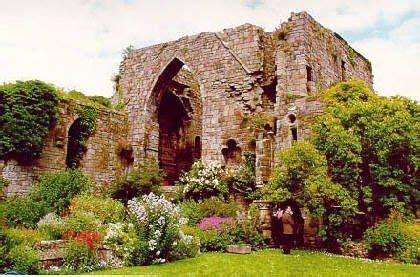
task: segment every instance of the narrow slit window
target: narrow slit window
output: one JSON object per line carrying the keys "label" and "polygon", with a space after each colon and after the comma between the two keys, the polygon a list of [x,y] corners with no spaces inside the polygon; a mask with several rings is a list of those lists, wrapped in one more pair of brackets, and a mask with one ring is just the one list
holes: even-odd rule
{"label": "narrow slit window", "polygon": [[307,78],[307,82],[313,81],[313,71],[311,67],[310,66],[306,66],[306,72]]}
{"label": "narrow slit window", "polygon": [[297,133],[297,129],[296,127],[292,127],[291,130],[292,139],[293,141],[297,141],[298,137]]}
{"label": "narrow slit window", "polygon": [[345,81],[346,69],[346,64],[344,60],[342,60],[341,63],[341,73],[342,81]]}

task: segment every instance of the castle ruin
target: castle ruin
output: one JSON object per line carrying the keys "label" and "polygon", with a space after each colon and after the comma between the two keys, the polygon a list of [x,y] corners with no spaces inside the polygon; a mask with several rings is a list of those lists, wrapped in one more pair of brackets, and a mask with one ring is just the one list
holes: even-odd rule
{"label": "castle ruin", "polygon": [[[261,184],[267,181],[273,167],[277,162],[275,153],[290,146],[293,141],[306,137],[310,130],[310,117],[322,112],[322,103],[317,100],[317,93],[334,83],[351,79],[361,79],[371,86],[373,77],[370,62],[348,45],[346,41],[337,34],[323,27],[305,12],[295,13],[274,32],[266,32],[258,26],[247,24],[218,32],[208,32],[183,37],[178,40],[130,51],[121,63],[119,80],[113,101],[126,104],[123,112],[100,109],[96,130],[87,143],[87,150],[80,165],[81,170],[90,175],[100,184],[110,183],[118,176],[144,159],[155,157],[166,174],[165,185],[173,185],[182,171],[188,170],[196,158],[228,167],[241,164],[244,152],[255,154],[257,183]],[[35,180],[43,173],[65,169],[71,127],[77,119],[74,107],[82,103],[69,103],[61,105],[58,121],[45,139],[45,145],[41,158],[29,164],[20,164],[15,160],[0,161],[0,171],[3,177],[11,182],[6,191],[8,195],[26,193]],[[259,123],[250,126],[250,121]]]}

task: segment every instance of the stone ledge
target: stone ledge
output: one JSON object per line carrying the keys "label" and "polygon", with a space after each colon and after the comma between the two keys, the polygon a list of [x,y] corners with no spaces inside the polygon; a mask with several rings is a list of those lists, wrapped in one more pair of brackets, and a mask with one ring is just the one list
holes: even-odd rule
{"label": "stone ledge", "polygon": [[251,245],[228,245],[226,249],[226,250],[228,253],[239,254],[247,254],[251,253],[252,247],[251,249]]}

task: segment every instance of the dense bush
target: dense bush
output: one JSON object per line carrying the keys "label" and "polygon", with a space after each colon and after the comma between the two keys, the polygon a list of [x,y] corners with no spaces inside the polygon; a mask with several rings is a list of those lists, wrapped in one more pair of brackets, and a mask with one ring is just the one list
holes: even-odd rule
{"label": "dense bush", "polygon": [[63,172],[57,173],[50,173],[42,176],[38,184],[31,190],[27,196],[9,198],[6,204],[5,215],[7,222],[10,226],[24,226],[30,228],[35,228],[38,221],[45,215],[50,212],[62,213],[69,205],[74,196],[88,189],[89,180],[81,171],[70,169]]}
{"label": "dense bush", "polygon": [[51,240],[54,240],[61,239],[64,232],[64,223],[62,219],[54,213],[50,213],[46,215],[37,223],[39,233],[43,236]]}
{"label": "dense bush", "polygon": [[[180,226],[185,223],[183,218],[180,216],[178,207],[161,196],[157,196],[152,193],[145,195],[138,199],[131,199],[128,203],[129,224],[122,223],[110,224],[108,230],[104,239],[105,243],[116,251],[127,265],[139,265],[164,262],[171,258],[178,257],[183,252],[189,255],[190,251],[186,251],[183,247],[196,248],[191,237],[180,234]],[[182,249],[174,247],[179,243],[183,243]]]}
{"label": "dense bush", "polygon": [[41,237],[39,233],[33,230],[11,228],[4,230],[0,226],[0,272],[3,272],[7,270],[14,270],[22,273],[37,274],[40,268],[38,252],[33,249],[34,244],[40,241]]}
{"label": "dense bush", "polygon": [[315,122],[313,126],[313,142],[316,147],[326,158],[328,166],[328,172],[333,182],[341,184],[358,203],[358,209],[368,216],[363,222],[365,228],[372,224],[378,219],[385,218],[391,210],[396,210],[407,216],[412,215],[418,202],[418,165],[420,124],[419,117],[419,105],[415,102],[403,97],[381,97],[372,92],[362,81],[348,81],[334,86],[322,93],[322,100],[326,103],[325,112]]}
{"label": "dense bush", "polygon": [[156,160],[152,159],[148,159],[139,163],[137,167],[126,174],[117,179],[112,185],[110,189],[110,193],[113,198],[122,200],[125,204],[129,200],[135,197],[152,192],[156,193],[159,187],[160,182],[162,181],[164,176],[163,172],[160,168]]}
{"label": "dense bush", "polygon": [[376,258],[381,257],[392,257],[404,262],[415,263],[420,263],[420,229],[419,225],[404,222],[400,220],[391,219],[389,220],[383,221],[368,229],[365,234],[365,242],[371,256]]}
{"label": "dense bush", "polygon": [[6,219],[7,224],[12,227],[19,226],[30,228],[35,228],[37,223],[48,211],[48,207],[46,207],[45,203],[32,200],[33,199],[27,196],[21,197],[9,197],[6,201],[5,208],[3,212]]}
{"label": "dense bush", "polygon": [[228,190],[227,185],[223,179],[223,172],[221,168],[217,166],[206,164],[199,160],[194,163],[190,171],[184,173],[180,178],[179,185],[184,186],[184,193],[187,198],[191,198],[195,200],[209,198],[213,196],[223,196],[227,194]]}
{"label": "dense bush", "polygon": [[180,212],[182,216],[188,219],[188,224],[192,226],[197,224],[205,217],[215,216],[220,217],[234,217],[239,209],[236,203],[232,200],[228,201],[224,201],[222,198],[213,197],[197,201],[191,200],[187,200],[180,203]]}
{"label": "dense bush", "polygon": [[40,81],[34,80],[23,82],[19,81],[15,83],[0,85],[0,158],[10,157],[11,156],[20,160],[25,161],[40,157],[44,143],[44,139],[48,132],[50,127],[56,118],[57,106],[59,100],[55,88]]}
{"label": "dense bush", "polygon": [[77,196],[71,201],[70,210],[70,215],[74,213],[91,213],[97,218],[104,224],[119,222],[124,219],[125,210],[124,205],[120,202],[116,200],[109,198],[97,196],[89,194],[83,194]]}
{"label": "dense bush", "polygon": [[40,268],[39,256],[38,252],[29,246],[24,244],[13,247],[7,255],[10,265],[9,270],[13,270],[19,272],[30,274],[36,274],[39,272]]}
{"label": "dense bush", "polygon": [[89,180],[80,170],[74,169],[70,169],[59,173],[49,173],[42,176],[39,182],[30,193],[30,198],[43,203],[53,211],[60,213],[69,206],[71,200],[77,195],[88,190],[90,182]]}
{"label": "dense bush", "polygon": [[65,271],[74,273],[78,273],[89,272],[101,268],[98,257],[97,253],[94,247],[89,247],[89,245],[82,240],[76,240],[71,241],[67,246],[66,251],[64,257],[64,267]]}

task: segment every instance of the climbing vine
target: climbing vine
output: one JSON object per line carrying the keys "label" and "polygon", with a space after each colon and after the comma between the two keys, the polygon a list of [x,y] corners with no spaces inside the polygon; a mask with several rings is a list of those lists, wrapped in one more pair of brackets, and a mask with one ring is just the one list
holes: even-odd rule
{"label": "climbing vine", "polygon": [[59,100],[56,89],[52,86],[41,81],[34,80],[24,82],[18,81],[15,83],[9,83],[0,86],[0,159],[12,157],[20,161],[28,161],[37,158],[41,155],[45,137],[56,118],[57,106]]}

